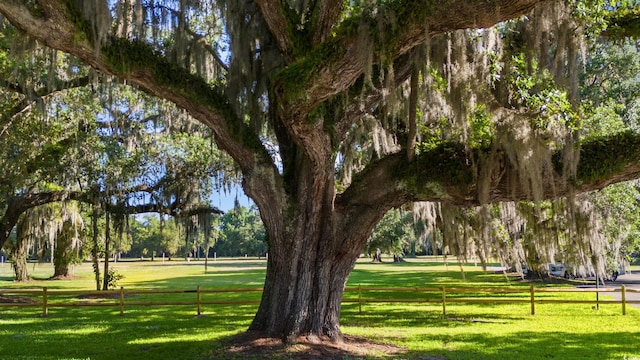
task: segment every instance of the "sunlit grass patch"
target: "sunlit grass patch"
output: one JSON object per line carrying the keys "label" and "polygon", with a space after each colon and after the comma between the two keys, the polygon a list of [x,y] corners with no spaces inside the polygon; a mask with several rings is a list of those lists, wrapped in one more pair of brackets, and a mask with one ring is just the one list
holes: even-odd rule
{"label": "sunlit grass patch", "polygon": [[[396,358],[420,358],[435,356],[447,359],[537,359],[546,358],[569,359],[627,359],[640,358],[638,347],[640,310],[627,305],[627,316],[621,316],[621,304],[601,304],[597,309],[594,304],[535,304],[535,315],[530,315],[530,303],[447,303],[445,314],[441,303],[391,303],[343,303],[341,320],[343,332],[405,347],[407,352]],[[0,359],[212,359],[226,339],[248,329],[258,305],[201,305],[201,316],[196,316],[196,305],[164,306],[146,306],[126,305],[122,317],[115,297],[107,297],[94,301],[111,301],[115,305],[106,307],[50,308],[48,317],[43,317],[41,308],[0,307]],[[498,299],[529,299],[529,282],[483,270],[479,267],[465,266],[463,277],[456,265],[445,266],[441,262],[410,259],[404,264],[358,262],[347,287],[368,286],[403,288],[477,288],[522,289],[522,293],[447,292],[447,299],[481,299],[487,296]],[[264,275],[265,260],[221,260],[211,263],[205,273],[203,262],[168,261],[164,263],[156,261],[110,263],[126,277],[118,284],[128,289],[213,289],[261,287]],[[46,286],[52,289],[95,289],[89,263],[76,267],[80,280],[46,281],[44,276],[25,285],[0,280],[0,288],[35,288]],[[345,298],[440,299],[441,293],[423,293],[416,291],[362,292],[345,292]],[[182,301],[195,298],[195,292],[175,294],[132,294],[125,301]],[[595,300],[594,293],[548,293],[536,292],[536,299],[556,299]],[[202,294],[202,299],[259,300],[260,292],[241,293]],[[537,289],[562,286],[573,287],[572,283],[534,284]],[[0,267],[0,275],[6,278],[10,269]],[[38,269],[44,274],[46,265],[38,264]]]}

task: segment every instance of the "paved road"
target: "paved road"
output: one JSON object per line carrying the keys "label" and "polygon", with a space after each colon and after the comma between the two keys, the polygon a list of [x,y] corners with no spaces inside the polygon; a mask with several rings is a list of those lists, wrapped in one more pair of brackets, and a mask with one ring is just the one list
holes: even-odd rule
{"label": "paved road", "polygon": [[[624,284],[626,289],[631,291],[626,291],[626,300],[636,301],[640,301],[640,271],[634,271],[629,274],[619,275],[615,282],[607,281],[603,287],[608,287],[620,288]],[[605,294],[610,295],[618,299],[621,299],[621,292],[613,292],[611,293],[602,293]],[[628,305],[640,308],[640,304],[628,304]]]}
{"label": "paved road", "polygon": [[[603,288],[615,288],[620,289],[621,285],[625,284],[626,292],[625,297],[627,301],[640,301],[640,271],[632,271],[631,273],[618,276],[616,281],[606,281],[604,285],[599,286]],[[602,294],[610,295],[619,300],[621,300],[621,292],[603,292]],[[500,272],[505,269],[501,267],[486,267],[489,270]],[[595,284],[593,285],[581,285],[580,288],[596,288]],[[640,303],[627,305],[640,308]]]}

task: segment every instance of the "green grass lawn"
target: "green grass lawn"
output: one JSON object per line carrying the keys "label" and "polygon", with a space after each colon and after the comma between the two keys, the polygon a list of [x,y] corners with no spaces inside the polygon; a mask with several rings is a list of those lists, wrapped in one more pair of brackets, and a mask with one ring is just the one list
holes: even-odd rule
{"label": "green grass lawn", "polygon": [[[343,304],[341,324],[344,332],[406,347],[406,352],[394,357],[404,359],[423,359],[432,356],[449,359],[640,359],[640,309],[627,306],[627,315],[622,317],[620,304],[605,304],[595,311],[592,304],[536,304],[536,316],[530,316],[530,304],[477,304],[447,303],[447,314],[443,317],[441,304],[432,303],[403,304],[397,303],[363,303],[361,313],[357,304]],[[41,317],[42,308],[0,307],[0,359],[219,359],[221,342],[247,329],[257,305],[207,305],[202,308],[204,316],[196,317],[195,306],[186,306],[126,307],[125,316],[119,316],[119,307],[50,308],[48,317]],[[265,261],[255,259],[219,260],[211,263],[205,274],[203,261],[170,261],[121,262],[110,265],[125,276],[118,284],[128,289],[193,289],[199,285],[204,289],[261,287],[264,276]],[[457,265],[409,258],[405,264],[372,264],[364,260],[357,264],[347,286],[423,287],[454,286],[474,287],[528,288],[529,284],[503,275],[484,272],[478,267],[464,266],[464,277]],[[53,273],[49,264],[30,264],[29,271],[35,279],[28,283],[13,283],[10,264],[0,264],[0,288],[94,289],[90,263],[76,266],[73,280],[44,280]],[[137,295],[135,300],[168,301],[193,300],[193,294],[167,294],[163,295]],[[363,294],[367,297],[409,298],[439,296],[412,292]],[[545,293],[536,295],[543,298],[592,299],[595,294],[567,293]],[[258,293],[224,295],[233,298],[258,299]],[[499,294],[500,297],[529,299],[527,294]],[[535,283],[536,288],[572,285],[559,283],[549,284]],[[471,293],[455,296],[473,297],[480,295]],[[345,297],[358,297],[357,293],[346,293]]]}

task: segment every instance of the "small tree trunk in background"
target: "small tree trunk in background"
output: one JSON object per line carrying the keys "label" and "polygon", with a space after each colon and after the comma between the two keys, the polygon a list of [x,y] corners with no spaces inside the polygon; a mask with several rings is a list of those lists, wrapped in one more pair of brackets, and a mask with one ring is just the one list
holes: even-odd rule
{"label": "small tree trunk in background", "polygon": [[72,245],[74,233],[73,232],[73,227],[70,221],[66,221],[63,225],[61,232],[56,239],[56,243],[54,261],[54,271],[53,278],[65,277],[69,277],[69,266],[73,259],[73,249]]}
{"label": "small tree trunk in background", "polygon": [[26,252],[21,254],[17,252],[22,245],[18,244],[19,248],[18,246],[15,250],[17,251],[12,254],[13,260],[13,266],[15,277],[15,281],[20,282],[29,280],[29,277],[27,269]]}
{"label": "small tree trunk in background", "polygon": [[28,247],[29,243],[26,237],[26,226],[24,221],[19,221],[17,225],[16,234],[16,246],[11,251],[11,255],[13,259],[13,266],[15,277],[15,281],[21,282],[29,280],[29,276],[27,270],[27,263]]}
{"label": "small tree trunk in background", "polygon": [[208,261],[209,255],[208,257],[210,247],[208,246],[206,246],[205,249],[205,273],[207,272],[208,266]]}
{"label": "small tree trunk in background", "polygon": [[99,214],[96,206],[94,204],[93,209],[92,220],[93,240],[93,244],[91,252],[92,256],[92,261],[96,284],[96,290],[99,291],[100,289],[100,274],[99,251],[98,242],[99,238],[98,231],[98,218]]}
{"label": "small tree trunk in background", "polygon": [[105,219],[106,223],[105,228],[105,259],[103,275],[103,289],[104,291],[108,290],[108,283],[109,283],[108,279],[109,269],[110,247],[110,216],[108,210],[105,214]]}

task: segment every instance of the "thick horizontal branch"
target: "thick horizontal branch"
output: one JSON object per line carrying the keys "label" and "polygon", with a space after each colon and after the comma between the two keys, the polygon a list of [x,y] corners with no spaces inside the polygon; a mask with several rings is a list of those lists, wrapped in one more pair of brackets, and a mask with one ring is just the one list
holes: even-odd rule
{"label": "thick horizontal branch", "polygon": [[1,81],[0,86],[9,91],[17,93],[23,96],[22,100],[18,101],[12,108],[2,114],[5,119],[10,119],[20,114],[30,107],[33,102],[39,101],[44,98],[65,90],[82,87],[87,85],[91,82],[89,76],[85,76],[64,81],[58,80],[53,82],[47,86],[41,89],[26,89],[20,85],[14,82]]}
{"label": "thick horizontal branch", "polygon": [[[24,194],[10,198],[6,205],[6,209],[4,214],[0,219],[0,249],[4,245],[18,221],[21,215],[28,210],[40,206],[51,203],[63,201],[78,201],[94,205],[101,204],[105,210],[111,213],[127,215],[138,214],[153,212],[178,217],[187,217],[202,214],[222,214],[224,212],[215,207],[207,205],[201,205],[190,207],[185,207],[178,200],[168,206],[156,203],[149,203],[137,205],[112,204],[101,199],[106,198],[106,194],[102,194],[94,191],[83,191],[61,190],[59,191],[54,191]],[[152,192],[153,188],[142,185],[126,190],[121,190],[116,193],[110,193],[109,196],[117,196],[124,197],[127,193],[144,192]]]}
{"label": "thick horizontal branch", "polygon": [[273,0],[256,0],[256,2],[268,27],[276,41],[280,50],[285,56],[285,58],[289,56],[293,50],[292,36],[291,36],[289,24],[285,15],[283,6],[281,1]]}
{"label": "thick horizontal branch", "polygon": [[371,164],[363,171],[356,175],[348,189],[337,198],[336,205],[350,207],[370,206],[375,207],[382,206],[388,208],[397,207],[412,201],[425,201],[448,202],[469,206],[478,201],[473,178],[475,171],[467,162],[467,155],[461,146],[457,148],[439,148],[427,154],[421,153],[413,162],[408,162],[406,154],[402,152],[389,155]]}
{"label": "thick horizontal branch", "polygon": [[78,200],[82,199],[86,202],[90,202],[90,196],[83,192],[62,190],[64,191],[55,191],[32,194],[26,194],[10,198],[7,203],[5,212],[0,221],[0,249],[9,237],[19,218],[24,212],[32,208],[54,202],[69,200]]}
{"label": "thick horizontal branch", "polygon": [[177,202],[167,206],[156,203],[150,203],[135,205],[109,204],[105,204],[105,210],[111,213],[117,214],[128,215],[151,213],[157,213],[165,215],[169,215],[178,218],[187,217],[202,214],[223,214],[224,212],[215,207],[204,205],[186,209],[181,209]]}
{"label": "thick horizontal branch", "polygon": [[[396,207],[411,201],[428,201],[449,203],[464,207],[474,207],[482,204],[479,184],[480,174],[491,177],[486,189],[488,197],[485,202],[524,201],[534,201],[533,193],[522,187],[517,171],[510,165],[506,153],[502,160],[495,158],[491,165],[502,164],[487,171],[481,167],[486,166],[479,159],[481,150],[466,151],[462,145],[446,144],[427,152],[420,153],[413,162],[408,162],[404,153],[393,154],[371,164],[355,178],[351,186],[337,198],[336,204],[343,207],[381,206]],[[583,142],[580,148],[580,158],[575,179],[568,180],[558,171],[552,179],[548,179],[552,184],[543,188],[542,199],[549,199],[598,190],[612,184],[640,178],[640,133],[626,132],[611,136],[593,139]],[[564,169],[559,152],[554,158],[554,169]]]}

